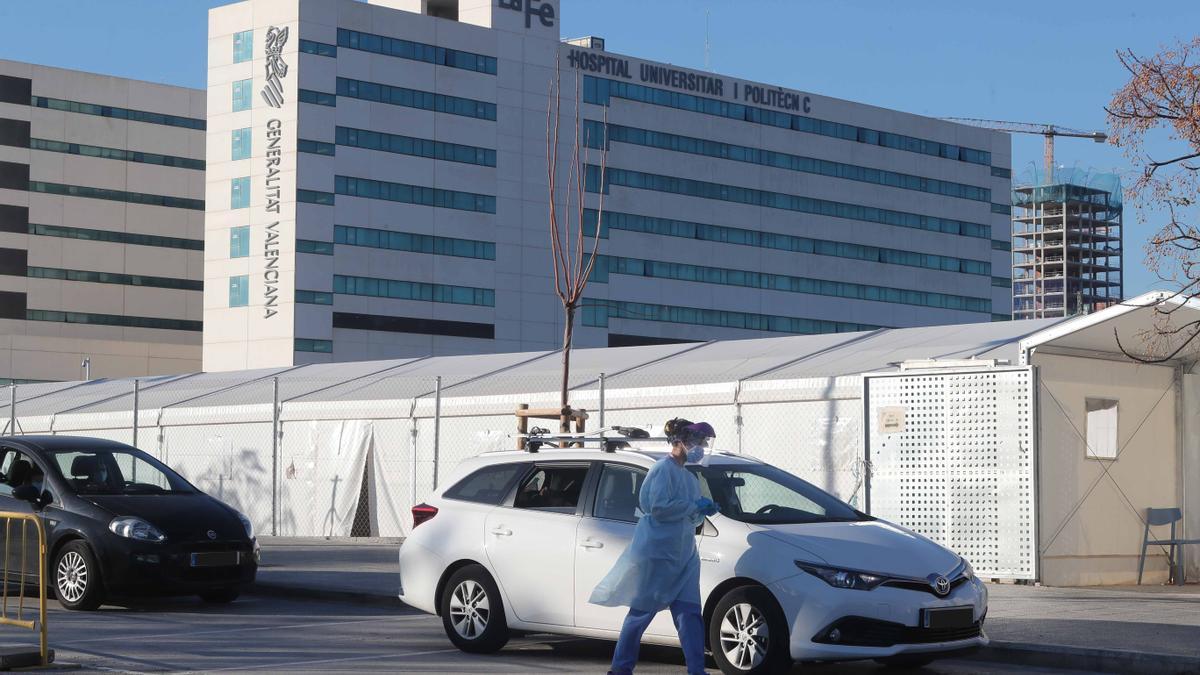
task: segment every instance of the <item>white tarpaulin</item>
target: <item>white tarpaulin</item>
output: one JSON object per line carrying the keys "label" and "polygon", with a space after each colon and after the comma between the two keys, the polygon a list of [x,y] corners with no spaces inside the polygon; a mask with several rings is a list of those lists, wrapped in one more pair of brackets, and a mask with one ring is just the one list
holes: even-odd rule
{"label": "white tarpaulin", "polygon": [[279,534],[285,536],[317,535],[328,536],[350,536],[358,507],[366,461],[372,440],[372,422],[364,420],[293,422],[285,423],[280,458],[280,513]]}

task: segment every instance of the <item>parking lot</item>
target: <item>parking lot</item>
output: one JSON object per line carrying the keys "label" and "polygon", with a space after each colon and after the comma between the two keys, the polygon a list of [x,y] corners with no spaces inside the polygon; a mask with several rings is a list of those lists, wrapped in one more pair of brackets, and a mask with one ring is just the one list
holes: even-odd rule
{"label": "parking lot", "polygon": [[[68,612],[51,603],[49,622],[51,645],[57,652],[57,661],[95,672],[230,672],[234,671],[407,672],[455,673],[474,672],[509,673],[564,672],[591,673],[605,672],[613,643],[538,635],[516,638],[497,655],[467,655],[453,648],[444,636],[439,619],[414,612],[328,601],[300,601],[247,595],[233,605],[216,607],[189,599],[148,602],[129,607],[107,606],[93,613]],[[682,660],[677,650],[646,647],[638,673],[682,673]],[[1005,673],[1030,672],[1029,668],[967,661],[947,661],[921,671],[929,673]],[[817,673],[888,672],[872,663],[820,666]],[[30,633],[4,627],[2,643],[32,642]]]}

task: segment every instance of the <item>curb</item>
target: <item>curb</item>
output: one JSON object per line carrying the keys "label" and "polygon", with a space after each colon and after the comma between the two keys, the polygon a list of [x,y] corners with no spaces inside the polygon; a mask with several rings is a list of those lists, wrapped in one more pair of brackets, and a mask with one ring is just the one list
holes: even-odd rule
{"label": "curb", "polygon": [[1035,667],[1083,670],[1111,673],[1134,673],[1193,674],[1200,673],[1200,657],[1100,648],[1085,648],[1069,646],[997,641],[993,640],[990,644],[962,657],[969,660],[1005,663]]}
{"label": "curb", "polygon": [[304,588],[283,584],[257,582],[245,588],[244,592],[249,595],[301,600],[325,600],[345,602],[356,605],[411,610],[397,597],[361,591]]}

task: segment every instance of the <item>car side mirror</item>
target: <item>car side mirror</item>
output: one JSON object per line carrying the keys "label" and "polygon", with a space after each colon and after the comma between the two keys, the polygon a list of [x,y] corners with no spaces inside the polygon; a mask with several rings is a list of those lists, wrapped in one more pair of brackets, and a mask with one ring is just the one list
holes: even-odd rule
{"label": "car side mirror", "polygon": [[30,485],[22,485],[13,489],[12,494],[14,498],[24,501],[31,502],[39,502],[41,495],[36,488]]}

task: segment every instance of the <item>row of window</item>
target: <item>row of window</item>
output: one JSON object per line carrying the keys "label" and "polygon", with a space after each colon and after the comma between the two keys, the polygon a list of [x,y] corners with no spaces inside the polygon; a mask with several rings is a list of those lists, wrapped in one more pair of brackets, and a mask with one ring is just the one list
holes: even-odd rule
{"label": "row of window", "polygon": [[202,321],[118,315],[55,311],[49,310],[26,309],[26,320],[37,321],[143,328],[190,331],[198,332],[202,330]]}
{"label": "row of window", "polygon": [[204,200],[131,192],[109,189],[51,183],[36,181],[29,181],[29,191],[59,195],[100,199],[130,203],[196,210],[204,210]]}
{"label": "row of window", "polygon": [[1002,277],[991,277],[991,285],[995,287],[1012,288],[1012,281],[1010,278]]}
{"label": "row of window", "polygon": [[743,270],[720,268],[604,255],[599,258],[593,272],[592,281],[607,283],[609,274],[617,274],[687,281],[844,298],[985,313],[991,313],[991,300],[933,292],[919,291]]}
{"label": "row of window", "polygon": [[[803,156],[638,128],[609,124],[608,126],[608,141],[631,144],[730,160],[789,170],[978,201],[990,202],[992,190],[970,185]],[[601,149],[604,145],[604,123],[588,120],[586,124],[585,137],[590,147]]]}
{"label": "row of window", "polygon": [[322,56],[336,58],[337,54],[337,46],[310,40],[302,39],[299,42],[299,52],[306,53]]}
{"label": "row of window", "polygon": [[1007,204],[999,204],[993,203],[990,205],[992,213],[1007,215],[1011,215],[1011,206]]}
{"label": "row of window", "polygon": [[249,226],[239,226],[230,228],[230,258],[241,258],[249,256],[250,240],[250,230]]}
{"label": "row of window", "polygon": [[1011,251],[1011,241],[1005,240],[992,240],[991,245],[993,250]]}
{"label": "row of window", "polygon": [[988,166],[991,162],[991,152],[862,127],[715,99],[708,98],[626,82],[585,75],[583,90],[584,102],[607,106],[611,97],[615,97],[640,102],[814,134]]}
{"label": "row of window", "polygon": [[336,156],[336,146],[331,143],[306,139],[297,139],[297,151],[300,152],[328,156]]}
{"label": "row of window", "polygon": [[496,150],[472,146],[344,127],[338,126],[335,131],[335,140],[337,145],[375,150],[434,159],[494,167],[496,166]]}
{"label": "row of window", "polygon": [[203,290],[203,281],[173,278],[103,272],[37,267],[27,267],[27,277],[36,278],[114,284],[177,289],[198,291]]}
{"label": "row of window", "polygon": [[480,241],[404,232],[400,232],[350,226],[335,225],[334,242],[340,244],[448,256],[492,260],[496,260],[496,245],[492,242]]}
{"label": "row of window", "polygon": [[496,198],[492,196],[458,191],[342,176],[335,176],[335,193],[338,194],[428,206],[496,214]]}
{"label": "row of window", "polygon": [[494,75],[497,73],[497,59],[489,56],[416,42],[339,28],[337,32],[338,46],[456,68]]}
{"label": "row of window", "polygon": [[249,275],[237,275],[229,278],[229,306],[231,308],[248,306],[249,292]]}
{"label": "row of window", "polygon": [[239,177],[231,179],[231,209],[235,209],[248,208],[250,204],[250,178],[248,177]]}
{"label": "row of window", "polygon": [[[605,193],[610,185],[649,190],[833,217],[981,238],[991,238],[991,228],[987,225],[884,209],[774,192],[609,167],[605,173]],[[586,173],[587,191],[598,192],[600,187],[600,166],[588,165]]]}
{"label": "row of window", "polygon": [[607,327],[610,319],[621,319],[662,322],[798,334],[813,334],[868,331],[877,329],[879,326],[824,320],[757,314],[731,311],[584,298],[582,316],[583,326]]}
{"label": "row of window", "polygon": [[32,223],[28,225],[28,234],[86,240],[110,242],[131,245],[136,245],[193,250],[203,250],[204,246],[203,240],[197,240],[163,236],[59,226],[46,225]]}
{"label": "row of window", "polygon": [[31,105],[38,107],[69,112],[106,117],[199,130],[203,130],[207,127],[205,120],[145,111],[108,106],[37,96],[32,96]]}
{"label": "row of window", "polygon": [[296,302],[303,304],[333,305],[333,294],[329,292],[302,290],[296,290]]}
{"label": "row of window", "polygon": [[336,95],[327,93],[304,89],[298,89],[298,100],[303,103],[309,103],[333,107],[336,107]]}
{"label": "row of window", "polygon": [[296,198],[297,202],[333,206],[335,203],[335,197],[333,193],[311,190],[297,189],[296,194]]}
{"label": "row of window", "polygon": [[296,352],[332,353],[333,349],[332,341],[320,339],[294,338],[294,348]]}
{"label": "row of window", "polygon": [[364,100],[488,120],[496,121],[496,104],[477,100],[358,80],[338,77],[336,95]]}
{"label": "row of window", "polygon": [[470,287],[351,276],[335,275],[333,282],[333,293],[419,301],[495,307],[495,290]]}
{"label": "row of window", "polygon": [[334,255],[334,244],[331,242],[318,241],[314,240],[296,239],[296,251],[299,253],[305,253],[323,255]]}
{"label": "row of window", "polygon": [[204,170],[206,161],[196,159],[136,151],[87,145],[35,138],[30,138],[30,145],[31,149],[139,163],[199,170]]}
{"label": "row of window", "polygon": [[[961,273],[989,276],[991,272],[990,262],[819,239],[685,221],[616,212],[604,211],[601,232],[602,238],[607,238],[610,229],[725,243],[811,254]],[[586,236],[594,236],[594,225],[598,213],[589,208],[585,213],[584,228]]]}
{"label": "row of window", "polygon": [[1012,314],[1001,314],[997,313],[992,315],[991,321],[994,322],[1008,321],[1012,320]]}

